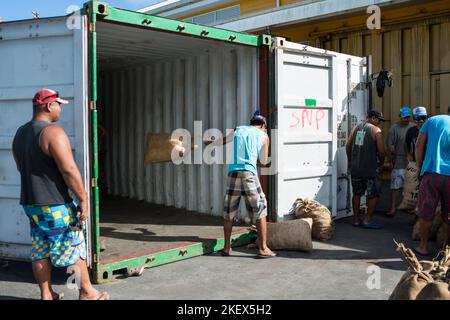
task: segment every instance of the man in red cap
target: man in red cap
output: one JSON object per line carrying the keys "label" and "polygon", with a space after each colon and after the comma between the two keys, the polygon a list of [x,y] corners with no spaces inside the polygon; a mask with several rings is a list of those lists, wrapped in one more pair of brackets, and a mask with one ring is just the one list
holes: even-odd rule
{"label": "man in red cap", "polygon": [[[60,119],[61,111],[61,104],[69,104],[66,100],[60,98],[58,92],[48,89],[41,89],[33,98],[33,117],[31,121],[25,124],[18,129],[13,141],[13,153],[21,179],[21,194],[20,203],[30,220],[30,224],[32,243],[31,256],[33,272],[41,290],[41,299],[46,300],[53,300],[60,299],[63,295],[53,291],[51,283],[51,266],[60,267],[74,266],[80,281],[80,299],[87,300],[106,300],[110,298],[106,292],[101,293],[94,289],[90,281],[86,261],[86,249],[82,223],[87,219],[88,213],[87,195],[82,180],[81,175],[74,160],[69,139],[63,129],[53,123]],[[69,194],[69,188],[77,198],[78,205]]]}

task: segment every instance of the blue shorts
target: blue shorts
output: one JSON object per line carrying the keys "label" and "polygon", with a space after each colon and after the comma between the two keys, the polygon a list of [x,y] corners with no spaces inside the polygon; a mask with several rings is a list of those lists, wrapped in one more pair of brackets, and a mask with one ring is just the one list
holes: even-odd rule
{"label": "blue shorts", "polygon": [[26,214],[30,220],[31,238],[32,242],[31,257],[32,261],[49,259],[54,267],[66,267],[75,264],[81,258],[86,260],[86,245],[83,230],[77,227],[78,221],[75,201],[62,205],[34,206],[23,206]]}

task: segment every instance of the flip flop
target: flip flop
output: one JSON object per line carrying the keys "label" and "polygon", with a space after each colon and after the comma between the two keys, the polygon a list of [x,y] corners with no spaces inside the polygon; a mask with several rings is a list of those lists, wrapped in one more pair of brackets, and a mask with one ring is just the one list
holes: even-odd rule
{"label": "flip flop", "polygon": [[257,257],[262,259],[266,259],[276,257],[276,254],[273,252],[271,250],[269,254],[262,254],[258,253]]}
{"label": "flip flop", "polygon": [[101,300],[110,300],[110,297],[108,293],[106,292],[104,292],[100,293],[99,291],[99,295],[94,299],[81,299],[80,297],[80,300],[95,300],[93,301],[98,300],[96,301]]}
{"label": "flip flop", "polygon": [[360,226],[363,228],[367,229],[371,229],[376,230],[384,228],[380,225],[375,223],[364,224],[364,223]]}
{"label": "flip flop", "polygon": [[352,223],[352,226],[355,227],[361,227],[362,226],[362,222],[361,221],[358,223]]}
{"label": "flip flop", "polygon": [[430,257],[431,255],[430,253],[426,254],[420,253],[421,252],[417,251],[417,248],[414,248],[412,249],[415,254],[422,257]]}
{"label": "flip flop", "polygon": [[54,302],[56,300],[63,300],[64,298],[64,292],[59,292],[61,293],[56,293],[59,295],[55,298],[53,298]]}

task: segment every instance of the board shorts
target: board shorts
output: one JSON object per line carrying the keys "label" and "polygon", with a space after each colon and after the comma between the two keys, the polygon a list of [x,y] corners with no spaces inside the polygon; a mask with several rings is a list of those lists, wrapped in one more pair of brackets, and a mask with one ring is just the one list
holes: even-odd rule
{"label": "board shorts", "polygon": [[379,179],[375,177],[376,178],[371,178],[361,177],[363,178],[356,177],[352,177],[351,180],[353,194],[357,196],[362,196],[366,195],[366,190],[367,192],[367,197],[370,199],[379,197],[381,193],[381,185]]}
{"label": "board shorts", "polygon": [[83,231],[78,223],[77,212],[77,206],[75,202],[71,202],[63,205],[31,206],[23,206],[26,214],[30,220],[31,238],[32,242],[31,255],[31,260],[34,261],[49,259],[52,265],[56,267],[65,267],[73,265],[80,259],[86,260],[86,245]]}
{"label": "board shorts", "polygon": [[391,173],[391,181],[390,186],[391,190],[398,190],[403,188],[404,186],[405,181],[406,169],[393,169]]}
{"label": "board shorts", "polygon": [[239,208],[241,197],[244,197],[246,208],[250,214],[253,223],[267,216],[267,201],[262,189],[257,175],[249,171],[233,171],[228,173],[226,193],[224,199],[224,220],[231,221],[236,218]]}
{"label": "board shorts", "polygon": [[434,173],[425,173],[420,181],[418,201],[418,210],[417,215],[424,220],[430,222],[433,220],[437,206],[441,202],[442,219],[445,224],[450,225],[450,176],[447,176]]}

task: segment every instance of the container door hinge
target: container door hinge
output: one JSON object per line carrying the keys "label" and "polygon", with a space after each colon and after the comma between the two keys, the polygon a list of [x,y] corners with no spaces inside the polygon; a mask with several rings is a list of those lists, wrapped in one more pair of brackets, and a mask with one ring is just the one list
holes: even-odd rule
{"label": "container door hinge", "polygon": [[90,109],[91,110],[95,110],[96,108],[95,102],[94,101],[90,101],[89,105]]}
{"label": "container door hinge", "polygon": [[92,178],[91,181],[91,187],[93,188],[97,187],[97,179],[96,178]]}
{"label": "container door hinge", "polygon": [[94,254],[93,257],[93,262],[96,263],[98,262],[97,254]]}
{"label": "container door hinge", "polygon": [[89,31],[90,33],[94,33],[95,31],[95,24],[91,22],[89,24]]}

